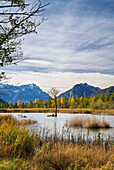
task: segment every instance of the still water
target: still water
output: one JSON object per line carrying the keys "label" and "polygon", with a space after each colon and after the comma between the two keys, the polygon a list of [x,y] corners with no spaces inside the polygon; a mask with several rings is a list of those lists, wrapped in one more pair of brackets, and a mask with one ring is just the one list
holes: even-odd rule
{"label": "still water", "polygon": [[48,113],[10,113],[19,120],[24,119],[17,115],[22,115],[27,117],[26,119],[38,120],[37,121],[37,123],[33,125],[30,125],[30,129],[35,130],[37,130],[45,128],[46,131],[50,131],[50,133],[52,133],[56,130],[56,131],[59,135],[63,130],[68,132],[68,131],[73,134],[87,135],[88,131],[88,129],[76,128],[70,128],[65,127],[65,124],[66,120],[70,120],[76,117],[91,118],[97,118],[98,120],[102,120],[102,119],[109,123],[112,128],[107,129],[89,130],[89,135],[91,136],[98,135],[99,133],[99,132],[105,136],[105,137],[109,136],[114,137],[114,116],[106,115],[98,115],[84,114],[80,114],[62,113],[58,113],[58,115],[55,119],[55,117],[48,117],[46,116],[50,114]]}

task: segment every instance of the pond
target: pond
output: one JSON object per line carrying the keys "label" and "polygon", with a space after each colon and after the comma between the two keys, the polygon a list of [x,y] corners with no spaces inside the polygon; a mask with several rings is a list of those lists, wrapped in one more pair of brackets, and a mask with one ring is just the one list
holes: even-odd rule
{"label": "pond", "polygon": [[[84,114],[80,114],[62,113],[58,113],[58,117],[48,117],[46,116],[50,114],[48,113],[10,113],[19,120],[24,119],[17,115],[22,115],[27,117],[26,119],[38,120],[37,121],[37,123],[33,125],[29,125],[30,129],[34,130],[45,129],[46,132],[53,133],[56,131],[56,133],[61,134],[63,131],[63,129],[65,133],[66,131],[75,135],[75,134],[86,135],[89,133],[89,137],[90,135],[91,137],[99,134],[99,132],[105,136],[106,137],[110,137],[114,138],[114,116],[106,115],[98,115]],[[89,132],[88,129],[80,128],[69,128],[65,127],[65,124],[66,120],[70,120],[74,118],[75,117],[92,118],[97,118],[98,120],[102,120],[102,119],[109,123],[112,128],[107,129],[103,129],[93,130],[89,129]],[[5,113],[0,113],[3,114]]]}

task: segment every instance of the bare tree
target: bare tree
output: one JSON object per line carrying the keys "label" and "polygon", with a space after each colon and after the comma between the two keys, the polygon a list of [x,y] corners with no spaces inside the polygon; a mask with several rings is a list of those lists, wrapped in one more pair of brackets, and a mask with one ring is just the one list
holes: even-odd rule
{"label": "bare tree", "polygon": [[43,5],[42,6],[41,0],[38,0],[33,3],[27,3],[27,0],[1,0],[0,3],[0,67],[6,66],[7,65],[16,64],[21,61],[25,59],[23,56],[23,53],[21,49],[21,45],[22,39],[20,38],[24,35],[32,33],[36,33],[36,28],[45,20],[43,14],[46,9],[44,8],[50,3]]}
{"label": "bare tree", "polygon": [[57,89],[53,87],[48,91],[49,96],[50,94],[54,100],[55,106],[55,115],[57,118],[57,108],[58,106],[57,101],[58,95],[60,91]]}

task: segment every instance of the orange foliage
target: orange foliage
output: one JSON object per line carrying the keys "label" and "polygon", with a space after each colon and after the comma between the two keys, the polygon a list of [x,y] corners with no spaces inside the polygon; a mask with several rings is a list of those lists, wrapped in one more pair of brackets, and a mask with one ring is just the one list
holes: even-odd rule
{"label": "orange foliage", "polygon": [[61,96],[60,103],[63,104],[64,104],[63,96],[62,98]]}
{"label": "orange foliage", "polygon": [[74,104],[75,100],[72,96],[71,101],[72,104],[73,102]]}

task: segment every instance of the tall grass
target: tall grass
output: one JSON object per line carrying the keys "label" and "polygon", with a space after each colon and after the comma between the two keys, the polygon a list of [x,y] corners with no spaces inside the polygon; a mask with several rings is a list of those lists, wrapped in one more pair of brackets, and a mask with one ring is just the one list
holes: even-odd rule
{"label": "tall grass", "polygon": [[4,114],[6,115],[0,115],[0,124],[5,123],[3,122],[8,122],[9,124],[12,123],[17,123],[18,122],[13,116],[9,114]]}
{"label": "tall grass", "polygon": [[18,157],[25,157],[29,155],[33,155],[34,151],[34,133],[30,134],[27,129],[23,128],[21,128],[15,124],[12,123],[10,124],[6,122],[1,125],[0,126],[0,158]]}
{"label": "tall grass", "polygon": [[34,151],[35,134],[33,132],[29,132],[28,129],[22,126],[19,126],[19,123],[23,124],[23,122],[20,122],[17,120],[11,115],[0,115],[0,158],[18,157],[24,157],[28,156],[33,155]]}
{"label": "tall grass", "polygon": [[113,154],[114,152],[111,148],[106,152],[106,150],[100,147],[95,146],[93,147],[88,147],[85,145],[81,146],[76,144],[75,145],[66,143],[64,142],[58,142],[54,144],[52,143],[48,143],[47,145],[43,146],[41,150],[34,156],[32,163],[30,166],[35,167],[38,169],[42,169],[43,170],[47,169],[60,170],[80,169],[84,169],[100,168],[105,165],[105,168],[108,161]]}
{"label": "tall grass", "polygon": [[[113,157],[114,153],[113,142],[109,137],[109,139],[105,141],[100,138],[100,134],[94,141],[84,140],[82,136],[82,138],[77,138],[80,140],[70,140],[69,142],[69,139],[64,141],[64,139],[59,137],[57,139],[57,135],[55,132],[55,136],[48,139],[46,135],[44,135],[45,140],[43,140],[40,136],[35,133],[31,132],[24,126],[20,125],[18,121],[10,115],[2,115],[4,116],[0,116],[0,169],[22,169],[26,170],[30,169],[30,170],[34,169],[45,170],[76,170],[98,168],[104,169],[104,170],[108,169],[113,170]],[[48,132],[44,133],[48,135]]]}
{"label": "tall grass", "polygon": [[89,118],[84,119],[81,117],[82,118],[75,117],[74,119],[67,121],[66,122],[66,126],[77,127],[88,128],[92,128],[96,129],[101,128],[110,128],[110,124],[107,122],[103,120],[99,120],[95,118],[91,118],[93,119]]}

